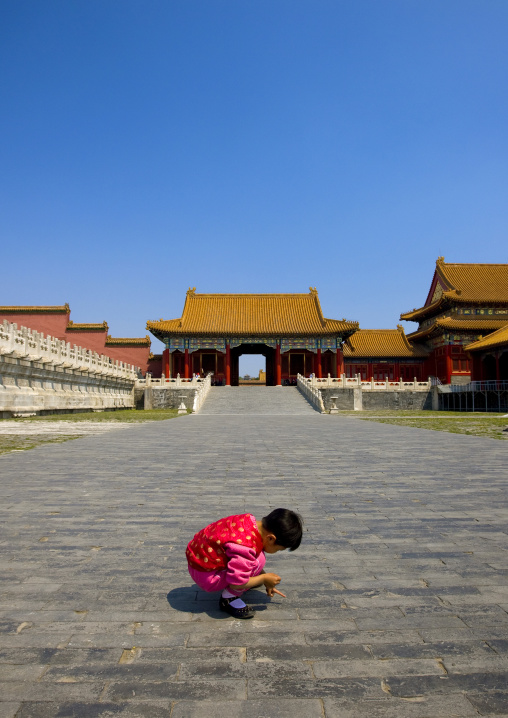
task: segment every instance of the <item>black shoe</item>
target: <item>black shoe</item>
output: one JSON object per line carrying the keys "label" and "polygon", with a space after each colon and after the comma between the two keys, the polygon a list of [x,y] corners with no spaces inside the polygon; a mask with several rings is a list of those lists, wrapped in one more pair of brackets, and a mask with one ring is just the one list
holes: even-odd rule
{"label": "black shoe", "polygon": [[219,606],[220,610],[228,613],[235,618],[240,619],[248,619],[254,617],[255,612],[250,606],[246,606],[242,608],[236,608],[230,605],[232,600],[233,602],[238,597],[227,598],[221,597],[219,602]]}

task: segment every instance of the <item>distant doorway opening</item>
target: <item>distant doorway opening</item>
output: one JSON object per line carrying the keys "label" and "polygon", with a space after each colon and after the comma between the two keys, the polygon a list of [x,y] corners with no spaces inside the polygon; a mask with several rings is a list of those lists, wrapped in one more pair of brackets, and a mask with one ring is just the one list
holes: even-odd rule
{"label": "distant doorway opening", "polygon": [[[264,344],[251,344],[245,343],[231,349],[231,386],[238,386],[240,376],[247,374],[254,377],[259,375],[259,369],[263,369],[266,373],[266,386],[273,386],[275,378],[275,349]],[[252,357],[258,358],[251,365]],[[240,369],[240,360],[243,362]]]}
{"label": "distant doorway opening", "polygon": [[239,383],[252,382],[257,382],[255,384],[266,385],[266,357],[261,354],[241,354],[239,357]]}

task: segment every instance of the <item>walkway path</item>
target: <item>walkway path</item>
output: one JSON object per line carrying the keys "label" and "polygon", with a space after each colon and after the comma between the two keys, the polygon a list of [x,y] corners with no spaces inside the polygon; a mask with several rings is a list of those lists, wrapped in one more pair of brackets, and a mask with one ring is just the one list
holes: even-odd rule
{"label": "walkway path", "polygon": [[317,412],[296,387],[248,387],[212,387],[200,412],[204,415],[235,415],[239,414],[246,415],[270,415],[275,416],[313,414]]}
{"label": "walkway path", "polygon": [[[196,415],[143,425],[0,457],[1,557],[0,718],[104,718],[112,716],[155,718],[403,718],[508,715],[508,566],[506,445],[501,442],[312,413],[302,416],[228,416]],[[259,611],[253,621],[237,621],[217,611],[217,599],[196,589],[185,570],[184,547],[195,531],[221,515],[251,510],[258,518],[276,506],[294,507],[306,520],[305,539],[299,551],[268,557],[268,567],[282,574],[286,598],[267,599],[261,591],[252,591],[250,601]]]}

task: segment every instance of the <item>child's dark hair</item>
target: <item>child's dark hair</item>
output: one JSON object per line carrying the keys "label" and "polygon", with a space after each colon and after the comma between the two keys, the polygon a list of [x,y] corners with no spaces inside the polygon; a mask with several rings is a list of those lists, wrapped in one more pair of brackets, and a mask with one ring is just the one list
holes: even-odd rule
{"label": "child's dark hair", "polygon": [[296,550],[300,545],[302,537],[302,532],[303,520],[300,515],[290,510],[282,508],[277,508],[261,520],[264,529],[275,535],[277,545],[287,548],[291,551]]}

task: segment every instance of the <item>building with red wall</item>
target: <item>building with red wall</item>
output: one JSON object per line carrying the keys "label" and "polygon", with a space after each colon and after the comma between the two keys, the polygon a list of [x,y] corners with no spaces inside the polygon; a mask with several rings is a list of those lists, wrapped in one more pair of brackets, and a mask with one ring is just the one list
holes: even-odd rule
{"label": "building with red wall", "polygon": [[354,377],[360,374],[361,380],[371,380],[380,381],[388,379],[390,381],[425,381],[429,377],[425,374],[428,352],[424,347],[413,345],[408,341],[402,326],[398,325],[397,329],[358,329],[345,343],[343,349],[344,355],[345,373],[347,377]]}
{"label": "building with red wall", "polygon": [[140,368],[144,375],[147,371],[150,359],[150,353],[151,341],[149,336],[138,338],[116,338],[109,335],[107,322],[97,323],[76,323],[70,320],[70,306],[66,304],[61,306],[0,306],[0,321],[6,320],[31,329],[92,351]]}
{"label": "building with red wall", "polygon": [[466,350],[471,357],[472,361],[472,377],[473,381],[508,381],[508,323],[501,328],[476,342],[467,346]]}
{"label": "building with red wall", "polygon": [[12,323],[16,323],[18,327],[23,326],[40,332],[47,336],[51,336],[61,340],[69,341],[66,337],[66,331],[69,323],[70,311],[70,305],[66,304],[61,306],[0,306],[0,321],[6,320]]}
{"label": "building with red wall", "polygon": [[456,264],[446,263],[441,256],[436,263],[436,268],[424,306],[401,315],[402,320],[419,322],[419,328],[406,336],[412,345],[419,346],[428,352],[425,373],[430,376],[436,376],[444,384],[458,384],[471,382],[473,367],[471,356],[466,349],[471,344],[499,329],[508,322],[508,264]]}
{"label": "building with red wall", "polygon": [[176,319],[147,322],[147,329],[165,344],[162,360],[162,373],[167,376],[189,377],[194,374],[213,374],[215,382],[227,385],[237,385],[239,381],[239,357],[244,354],[263,354],[266,359],[266,384],[277,386],[295,381],[298,374],[322,376],[339,376],[344,370],[342,343],[358,329],[358,323],[345,320],[328,319],[323,316],[317,291],[311,287],[308,294],[197,294],[195,289],[188,289],[182,316]]}

